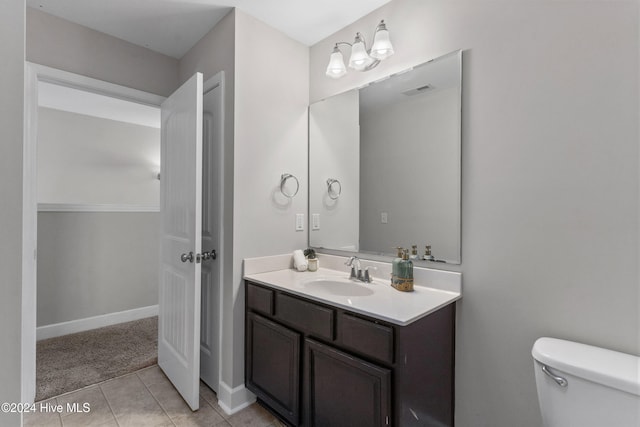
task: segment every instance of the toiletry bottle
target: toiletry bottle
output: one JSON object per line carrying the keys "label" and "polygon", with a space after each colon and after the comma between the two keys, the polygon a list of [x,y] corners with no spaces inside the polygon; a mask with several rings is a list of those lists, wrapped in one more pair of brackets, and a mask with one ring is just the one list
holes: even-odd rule
{"label": "toiletry bottle", "polygon": [[409,251],[404,249],[403,257],[401,261],[398,265],[398,275],[393,278],[392,286],[400,291],[408,292],[413,291],[414,280],[413,279],[413,262],[409,258]]}
{"label": "toiletry bottle", "polygon": [[393,284],[394,277],[398,276],[398,266],[399,264],[402,260],[403,252],[403,248],[401,247],[396,247],[397,254],[396,258],[392,261],[392,268],[391,283]]}
{"label": "toiletry bottle", "polygon": [[424,260],[431,261],[435,260],[435,259],[431,253],[431,247],[432,246],[428,245],[426,246],[425,247],[425,253],[423,257]]}
{"label": "toiletry bottle", "polygon": [[418,258],[418,254],[417,245],[412,245],[412,248],[410,258],[412,260],[417,260]]}

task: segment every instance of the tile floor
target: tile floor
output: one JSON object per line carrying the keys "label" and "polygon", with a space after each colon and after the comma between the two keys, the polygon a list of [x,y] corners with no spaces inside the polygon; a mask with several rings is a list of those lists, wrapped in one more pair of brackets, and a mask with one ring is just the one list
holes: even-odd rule
{"label": "tile floor", "polygon": [[[45,401],[36,403],[36,408],[40,408],[41,404],[53,406],[62,405],[63,413],[40,411],[24,415],[24,426],[66,427],[71,426],[131,427],[158,426],[179,427],[186,426],[235,427],[283,427],[284,425],[257,403],[229,417],[218,405],[216,395],[204,383],[200,383],[200,409],[193,413],[157,365],[156,365],[145,369]],[[77,411],[66,412],[67,403],[77,403],[80,409],[87,402],[91,411],[84,413]]]}

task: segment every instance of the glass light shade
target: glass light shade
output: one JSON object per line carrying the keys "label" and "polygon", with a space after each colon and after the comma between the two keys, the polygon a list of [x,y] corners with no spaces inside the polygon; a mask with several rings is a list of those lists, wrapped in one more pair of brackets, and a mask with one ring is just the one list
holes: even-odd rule
{"label": "glass light shade", "polygon": [[393,47],[390,40],[388,30],[384,27],[377,30],[374,36],[374,40],[370,55],[374,58],[379,60],[383,60],[393,55],[394,51]]}
{"label": "glass light shade", "polygon": [[330,57],[330,60],[326,70],[326,76],[336,79],[341,77],[346,74],[347,71],[344,63],[343,56],[339,49],[336,47]]}
{"label": "glass light shade", "polygon": [[356,36],[356,40],[352,46],[352,50],[351,55],[349,61],[349,67],[359,71],[363,70],[373,62],[373,60],[368,54],[365,47],[364,43],[359,36]]}

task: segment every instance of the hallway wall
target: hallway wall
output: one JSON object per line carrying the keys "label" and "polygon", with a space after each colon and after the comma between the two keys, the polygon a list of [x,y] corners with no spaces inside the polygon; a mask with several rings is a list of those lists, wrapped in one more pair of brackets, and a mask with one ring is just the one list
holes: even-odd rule
{"label": "hallway wall", "polygon": [[[0,309],[3,318],[0,327],[0,402],[21,402],[21,367],[22,282],[22,205],[23,181],[22,177],[24,98],[24,0],[5,0],[0,3],[0,55],[3,61],[0,83],[0,129],[2,129],[2,142],[0,146],[0,231]],[[18,413],[6,413],[0,410],[0,425],[9,427],[20,426],[22,416]]]}
{"label": "hallway wall", "polygon": [[80,25],[31,8],[26,7],[26,59],[31,62],[156,94],[167,96],[175,90],[178,80],[178,60]]}

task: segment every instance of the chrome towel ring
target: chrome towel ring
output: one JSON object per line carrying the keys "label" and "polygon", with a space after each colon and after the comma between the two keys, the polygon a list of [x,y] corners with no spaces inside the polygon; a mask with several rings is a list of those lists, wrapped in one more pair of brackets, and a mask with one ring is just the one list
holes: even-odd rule
{"label": "chrome towel ring", "polygon": [[329,178],[328,180],[327,178],[327,191],[329,196],[332,200],[336,200],[340,197],[342,188],[339,180],[333,178]]}
{"label": "chrome towel ring", "polygon": [[[283,195],[288,198],[292,198],[298,193],[299,189],[299,182],[297,178],[293,175],[288,173],[281,174],[280,190]],[[290,189],[287,189],[287,181],[291,179],[295,182],[295,191],[291,191]]]}

